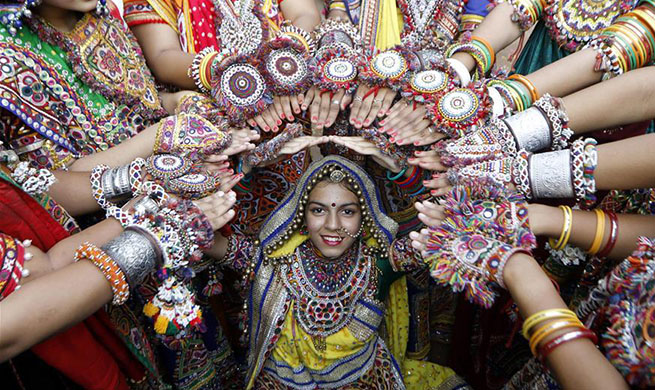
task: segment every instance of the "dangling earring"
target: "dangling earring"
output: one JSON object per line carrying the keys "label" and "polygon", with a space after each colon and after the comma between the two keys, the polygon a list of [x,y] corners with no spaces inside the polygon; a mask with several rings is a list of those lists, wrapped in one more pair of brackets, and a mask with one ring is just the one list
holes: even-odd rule
{"label": "dangling earring", "polygon": [[32,16],[32,12],[29,8],[39,5],[41,2],[41,0],[26,0],[24,4],[20,5],[15,12],[8,13],[4,15],[0,16],[0,22],[4,25],[8,26],[8,30],[11,35],[15,36],[19,29],[23,26],[22,17],[29,18]]}
{"label": "dangling earring", "polygon": [[305,235],[305,236],[309,234],[309,233],[306,226],[304,225],[300,228],[299,232],[301,235]]}
{"label": "dangling earring", "polygon": [[96,7],[96,13],[100,16],[107,16],[109,13],[109,9],[107,5],[107,0],[98,0]]}

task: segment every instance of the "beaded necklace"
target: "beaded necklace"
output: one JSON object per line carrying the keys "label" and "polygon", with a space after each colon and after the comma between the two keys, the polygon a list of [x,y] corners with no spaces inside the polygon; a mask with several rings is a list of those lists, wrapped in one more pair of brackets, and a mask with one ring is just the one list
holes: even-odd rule
{"label": "beaded necklace", "polygon": [[302,271],[308,280],[315,289],[323,293],[331,291],[337,290],[345,284],[356,264],[357,247],[353,245],[337,259],[325,259],[319,254],[313,244],[309,244],[300,246],[300,256],[302,263]]}
{"label": "beaded necklace", "polygon": [[[64,51],[75,75],[94,91],[102,95],[109,100],[130,107],[145,120],[154,120],[166,115],[154,86],[154,80],[146,65],[139,47],[134,40],[129,38],[129,33],[110,16],[104,17],[96,17],[87,12],[70,34],[59,32],[50,24],[38,16],[26,19],[27,26],[36,33],[40,40]],[[109,70],[105,73],[100,71],[101,64],[92,61],[96,59],[101,62],[110,61],[109,67],[113,67],[125,78],[117,82],[112,82]],[[112,40],[112,45],[105,42],[87,42],[98,29],[108,35],[101,39]]]}
{"label": "beaded necklace", "polygon": [[[324,338],[337,332],[348,324],[354,312],[355,304],[365,293],[371,279],[372,256],[363,255],[361,244],[355,251],[354,247],[338,260],[329,263],[318,257],[311,247],[304,244],[297,249],[291,262],[282,266],[281,273],[284,283],[296,302],[294,306],[294,316],[298,322],[308,334]],[[349,264],[341,267],[341,262]],[[331,275],[334,270],[336,275]],[[316,265],[316,268],[308,268]]]}

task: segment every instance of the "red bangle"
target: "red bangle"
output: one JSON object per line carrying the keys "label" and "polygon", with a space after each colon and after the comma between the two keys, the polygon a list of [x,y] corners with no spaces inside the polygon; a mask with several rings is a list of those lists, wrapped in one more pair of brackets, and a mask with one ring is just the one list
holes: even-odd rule
{"label": "red bangle", "polygon": [[374,97],[376,97],[378,93],[380,88],[378,86],[374,86],[366,92],[362,98],[362,100],[364,100],[372,94],[374,94]]}
{"label": "red bangle", "polygon": [[544,363],[548,355],[554,350],[561,345],[574,340],[582,338],[586,338],[590,340],[595,344],[597,343],[597,338],[596,334],[592,330],[586,329],[572,331],[559,336],[551,340],[544,345],[539,349],[538,354],[539,359],[542,364]]}
{"label": "red bangle", "polygon": [[610,233],[607,244],[605,246],[597,255],[599,257],[606,257],[613,249],[617,241],[618,235],[618,220],[617,215],[613,212],[606,212],[606,214],[609,218],[610,222]]}
{"label": "red bangle", "polygon": [[411,175],[407,178],[401,181],[395,181],[398,186],[402,188],[406,188],[416,183],[414,183],[418,175],[419,168],[415,166],[412,168],[414,169]]}

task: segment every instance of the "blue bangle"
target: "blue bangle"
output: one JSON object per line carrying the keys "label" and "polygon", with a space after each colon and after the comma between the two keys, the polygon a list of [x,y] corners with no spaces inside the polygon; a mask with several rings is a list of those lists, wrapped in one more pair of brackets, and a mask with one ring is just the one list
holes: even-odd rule
{"label": "blue bangle", "polygon": [[403,175],[404,175],[407,170],[406,166],[405,168],[400,171],[396,176],[392,177],[391,178],[392,171],[391,173],[388,169],[386,175],[388,180],[390,180],[394,181],[398,179]]}
{"label": "blue bangle", "polygon": [[426,187],[423,187],[414,193],[407,195],[410,197],[414,197],[419,195],[423,193],[424,191],[425,193]]}

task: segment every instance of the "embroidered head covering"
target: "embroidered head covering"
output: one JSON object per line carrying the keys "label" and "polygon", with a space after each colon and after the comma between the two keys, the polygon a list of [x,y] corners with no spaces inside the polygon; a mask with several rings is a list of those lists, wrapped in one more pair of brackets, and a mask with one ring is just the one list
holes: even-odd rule
{"label": "embroidered head covering", "polygon": [[388,248],[397,233],[398,227],[397,223],[384,213],[382,208],[378,191],[373,181],[362,168],[348,159],[338,156],[331,155],[311,164],[307,171],[302,175],[293,191],[286,196],[265,222],[260,232],[259,239],[265,255],[269,258],[276,258],[286,256],[292,253],[294,249],[309,237],[300,233],[300,227],[303,226],[305,205],[313,188],[321,181],[344,182],[353,190],[358,197],[363,216],[364,229],[367,247],[382,249]]}

